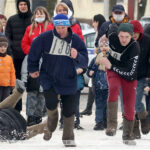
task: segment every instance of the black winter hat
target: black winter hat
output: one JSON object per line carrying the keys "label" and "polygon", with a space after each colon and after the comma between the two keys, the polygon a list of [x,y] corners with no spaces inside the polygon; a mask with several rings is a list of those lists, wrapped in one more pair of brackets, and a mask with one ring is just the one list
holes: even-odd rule
{"label": "black winter hat", "polygon": [[133,34],[133,25],[129,23],[122,23],[119,25],[118,32],[119,33],[121,31],[131,33],[129,34]]}
{"label": "black winter hat", "polygon": [[26,2],[28,7],[28,10],[30,10],[30,1],[28,0],[17,0],[17,9],[19,10],[18,6],[20,2]]}
{"label": "black winter hat", "polygon": [[65,3],[69,8],[72,12],[74,15],[74,10],[72,2],[69,0],[61,0],[61,2]]}

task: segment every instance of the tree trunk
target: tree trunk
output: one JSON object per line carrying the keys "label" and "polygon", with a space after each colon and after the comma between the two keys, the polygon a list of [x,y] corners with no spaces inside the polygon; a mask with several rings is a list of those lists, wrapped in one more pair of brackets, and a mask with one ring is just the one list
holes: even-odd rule
{"label": "tree trunk", "polygon": [[147,4],[147,0],[139,0],[138,4],[138,8],[137,13],[138,11],[137,19],[139,20],[143,15],[144,17],[146,5]]}
{"label": "tree trunk", "polygon": [[118,0],[109,0],[109,17],[111,15],[113,6],[116,5],[117,1]]}
{"label": "tree trunk", "polygon": [[47,9],[50,14],[51,18],[53,16],[53,12],[56,4],[57,2],[57,0],[47,0],[46,4],[47,2]]}

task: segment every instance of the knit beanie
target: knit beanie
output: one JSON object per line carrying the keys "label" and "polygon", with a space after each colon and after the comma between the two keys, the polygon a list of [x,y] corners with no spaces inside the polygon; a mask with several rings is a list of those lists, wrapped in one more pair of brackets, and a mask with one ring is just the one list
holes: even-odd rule
{"label": "knit beanie", "polygon": [[8,44],[8,41],[6,37],[4,36],[0,36],[0,48],[2,46],[6,46],[7,48]]}
{"label": "knit beanie", "polygon": [[55,16],[53,20],[54,27],[55,26],[70,26],[70,22],[67,16],[63,14],[59,14]]}
{"label": "knit beanie", "polygon": [[140,36],[138,40],[140,40],[142,38],[143,34],[143,28],[141,24],[138,20],[134,20],[130,21],[130,24],[134,25],[133,26],[133,32],[138,33],[140,33]]}
{"label": "knit beanie", "polygon": [[29,10],[30,8],[30,1],[28,0],[17,0],[17,9],[20,2],[26,2]]}
{"label": "knit beanie", "polygon": [[129,23],[121,23],[118,28],[118,35],[120,31],[127,32],[131,34],[133,34],[133,25]]}

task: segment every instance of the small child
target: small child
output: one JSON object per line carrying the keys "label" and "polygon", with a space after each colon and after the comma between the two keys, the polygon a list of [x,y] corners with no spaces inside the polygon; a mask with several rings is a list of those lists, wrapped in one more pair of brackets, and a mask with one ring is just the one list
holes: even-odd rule
{"label": "small child", "polygon": [[105,68],[101,63],[100,65],[100,60],[102,57],[106,57],[108,53],[109,48],[108,44],[108,40],[104,39],[100,39],[99,42],[99,50],[100,52],[97,51],[97,55],[98,56],[94,57],[89,66],[87,73],[88,76],[93,78],[95,91],[95,97],[96,111],[95,116],[96,125],[94,126],[94,130],[104,130],[106,128],[107,124],[107,104],[108,90],[108,86],[106,78]]}
{"label": "small child", "polygon": [[15,79],[16,81],[15,72],[13,61],[12,58],[8,55],[7,54],[8,41],[6,37],[4,36],[0,36],[0,102],[2,102],[5,98],[9,96],[12,89],[15,85]]}

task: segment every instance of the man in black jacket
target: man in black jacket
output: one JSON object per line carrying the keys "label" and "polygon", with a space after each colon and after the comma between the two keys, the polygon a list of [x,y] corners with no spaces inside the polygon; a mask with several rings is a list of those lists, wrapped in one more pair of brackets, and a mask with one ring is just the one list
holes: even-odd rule
{"label": "man in black jacket", "polygon": [[143,33],[143,29],[141,23],[137,20],[133,20],[129,22],[133,25],[133,36],[134,40],[135,40],[139,43],[140,49],[139,61],[137,71],[137,78],[138,82],[137,87],[135,108],[136,112],[137,113],[136,118],[139,118],[135,120],[134,129],[134,134],[135,138],[139,138],[141,137],[139,129],[139,121],[140,119],[141,126],[141,130],[143,134],[147,134],[149,132],[150,128],[150,123],[147,116],[147,112],[143,103],[142,104],[142,100],[146,78],[150,78],[150,61],[149,63],[150,55],[150,36],[146,35],[148,34]]}
{"label": "man in black jacket", "polygon": [[131,145],[135,145],[136,144],[133,140],[132,136],[132,132],[134,124],[135,106],[136,91],[137,81],[137,67],[139,56],[139,47],[137,43],[132,38],[133,31],[133,27],[131,24],[127,23],[121,23],[119,27],[115,26],[114,25],[110,26],[110,30],[108,32],[109,43],[110,49],[110,54],[107,58],[103,58],[101,59],[101,63],[106,66],[107,70],[107,79],[109,87],[108,104],[108,116],[106,133],[109,137],[115,135],[117,127],[117,118],[116,114],[118,109],[117,102],[118,97],[120,88],[122,88],[123,98],[124,111],[123,126],[123,133],[122,140],[123,138],[123,143]]}
{"label": "man in black jacket", "polygon": [[[31,24],[31,18],[32,14],[30,8],[30,1],[28,0],[17,0],[17,8],[18,12],[17,14],[10,17],[7,22],[6,29],[6,35],[8,38],[10,44],[10,48],[12,49],[13,58],[14,60],[14,64],[16,72],[16,77],[17,79],[21,79],[21,68],[22,62],[24,58],[25,55],[22,50],[21,45],[21,41],[24,34],[27,26]],[[19,111],[23,110],[22,109],[22,103],[20,100],[19,102],[16,106],[16,109]]]}

